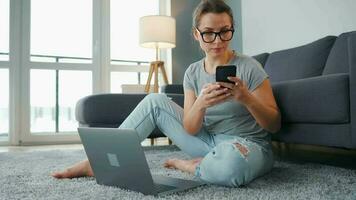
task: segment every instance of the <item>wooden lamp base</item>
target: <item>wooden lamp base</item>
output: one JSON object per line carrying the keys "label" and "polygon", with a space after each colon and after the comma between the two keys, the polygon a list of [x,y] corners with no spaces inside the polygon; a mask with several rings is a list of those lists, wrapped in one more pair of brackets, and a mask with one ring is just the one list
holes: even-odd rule
{"label": "wooden lamp base", "polygon": [[150,92],[150,88],[151,80],[154,73],[154,93],[158,93],[158,87],[159,89],[158,82],[158,70],[160,69],[163,76],[163,77],[165,84],[168,84],[168,80],[166,72],[164,66],[164,62],[162,61],[155,61],[150,63],[149,75],[147,81],[145,88],[145,92],[148,93]]}

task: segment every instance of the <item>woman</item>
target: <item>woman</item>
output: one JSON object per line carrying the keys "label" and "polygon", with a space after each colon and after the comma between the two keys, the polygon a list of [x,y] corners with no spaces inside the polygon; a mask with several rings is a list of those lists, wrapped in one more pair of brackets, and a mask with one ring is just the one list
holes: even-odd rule
{"label": "woman", "polygon": [[[198,5],[193,15],[193,36],[199,43],[206,56],[201,60],[190,65],[184,75],[184,110],[163,94],[151,94],[146,96],[122,124],[119,128],[134,128],[143,141],[156,126],[166,135],[184,152],[191,156],[191,160],[170,159],[165,162],[165,167],[173,168],[192,173],[205,182],[226,186],[235,187],[246,184],[271,170],[273,163],[273,156],[271,148],[269,132],[277,132],[280,128],[280,114],[273,95],[268,76],[258,62],[246,56],[240,55],[230,49],[229,45],[234,33],[234,23],[232,11],[222,0],[205,0]],[[52,174],[57,178],[69,178],[83,176],[93,176],[89,161],[85,160],[62,172]],[[215,70],[218,65],[237,65],[236,77],[228,77],[233,83],[215,82]]]}

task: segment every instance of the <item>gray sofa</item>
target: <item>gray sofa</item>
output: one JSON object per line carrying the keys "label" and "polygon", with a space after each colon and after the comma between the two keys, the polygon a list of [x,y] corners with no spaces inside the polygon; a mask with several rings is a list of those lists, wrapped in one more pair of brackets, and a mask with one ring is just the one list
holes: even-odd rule
{"label": "gray sofa", "polygon": [[[337,36],[328,36],[308,44],[298,47],[270,53],[266,53],[254,56],[264,67],[270,78],[274,94],[282,115],[282,127],[280,131],[273,135],[273,140],[288,143],[305,144],[356,149],[356,32],[348,32]],[[144,98],[145,94],[99,94],[89,96],[82,99],[77,103],[76,112],[76,117],[79,122],[80,126],[93,127],[118,127],[134,108],[140,100]],[[167,85],[161,89],[170,96],[183,107],[183,90],[182,85]],[[151,138],[164,136],[157,128],[150,136]]]}

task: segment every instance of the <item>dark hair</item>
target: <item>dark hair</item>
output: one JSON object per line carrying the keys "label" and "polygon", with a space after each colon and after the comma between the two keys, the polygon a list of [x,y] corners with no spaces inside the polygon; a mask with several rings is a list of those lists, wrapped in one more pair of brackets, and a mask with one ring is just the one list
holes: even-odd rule
{"label": "dark hair", "polygon": [[233,13],[230,7],[222,0],[202,0],[195,9],[193,13],[193,27],[198,27],[200,22],[201,17],[205,14],[210,13],[217,13],[215,14],[225,13],[229,15],[230,17],[232,26],[234,26],[234,22]]}

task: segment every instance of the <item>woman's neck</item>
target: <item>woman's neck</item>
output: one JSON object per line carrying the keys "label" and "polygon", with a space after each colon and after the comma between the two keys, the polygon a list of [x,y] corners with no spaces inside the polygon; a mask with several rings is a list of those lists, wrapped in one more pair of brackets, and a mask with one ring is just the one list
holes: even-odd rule
{"label": "woman's neck", "polygon": [[222,56],[218,57],[209,57],[209,55],[207,55],[204,61],[205,71],[210,74],[215,74],[216,67],[220,65],[224,65],[229,63],[229,62],[233,56],[234,52],[231,50],[227,50]]}

